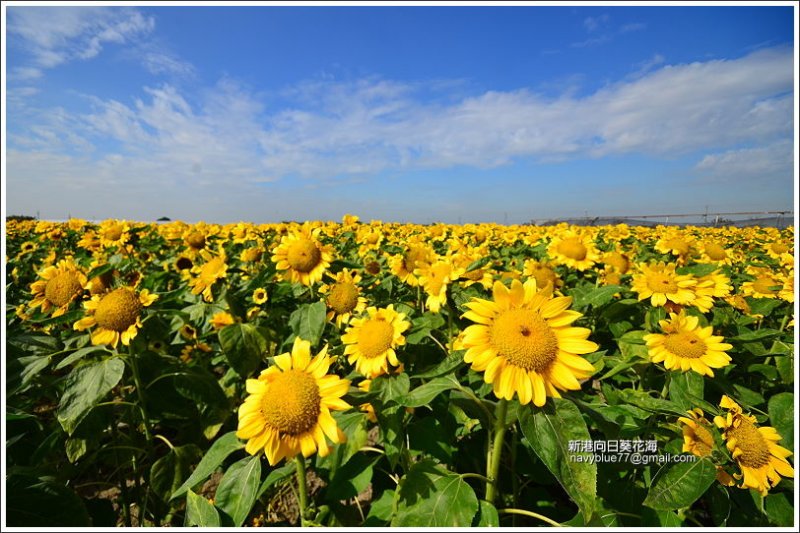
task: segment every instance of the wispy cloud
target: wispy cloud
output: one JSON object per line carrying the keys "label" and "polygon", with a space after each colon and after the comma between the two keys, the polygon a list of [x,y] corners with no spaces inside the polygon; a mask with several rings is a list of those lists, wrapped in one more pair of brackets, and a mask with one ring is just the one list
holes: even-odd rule
{"label": "wispy cloud", "polygon": [[704,156],[694,168],[698,173],[706,178],[721,182],[736,183],[745,180],[755,180],[762,183],[767,182],[791,182],[793,178],[793,143],[789,140],[775,142],[764,146],[729,150]]}
{"label": "wispy cloud", "polygon": [[185,61],[174,55],[164,52],[152,50],[144,52],[141,57],[142,65],[150,72],[157,75],[164,74],[186,77],[194,75],[195,69],[191,63]]}
{"label": "wispy cloud", "polygon": [[8,21],[7,29],[10,37],[18,37],[21,48],[30,55],[32,64],[28,69],[42,69],[51,68],[70,61],[90,59],[98,55],[106,44],[112,43],[121,44],[152,31],[155,25],[154,19],[143,14],[138,10],[127,8],[63,7],[42,7],[14,6],[7,9]]}
{"label": "wispy cloud", "polygon": [[588,32],[594,32],[599,28],[603,26],[608,22],[610,18],[608,14],[603,14],[597,17],[588,17],[584,19],[583,24],[585,28]]}
{"label": "wispy cloud", "polygon": [[277,110],[264,106],[263,98],[230,78],[191,98],[171,84],[149,87],[133,102],[93,98],[91,113],[42,109],[28,127],[9,136],[8,175],[13,194],[37,190],[45,180],[51,190],[91,191],[118,185],[132,198],[141,199],[158,189],[157,202],[179,201],[191,191],[231,190],[246,198],[258,184],[292,176],[318,181],[371,177],[384,172],[461,167],[496,168],[521,159],[544,162],[635,153],[670,158],[706,151],[715,152],[698,163],[696,171],[712,175],[737,166],[741,176],[764,171],[740,163],[757,154],[764,160],[793,134],[793,72],[790,48],[761,50],[743,58],[671,65],[654,55],[649,71],[579,98],[572,92],[549,98],[528,90],[492,91],[457,99],[428,96],[447,85],[412,84],[372,78],[349,82],[324,81],[301,84],[286,91],[281,97],[294,103]]}
{"label": "wispy cloud", "polygon": [[619,33],[623,34],[638,31],[644,31],[648,26],[644,23],[640,23],[631,23],[625,24],[620,27]]}

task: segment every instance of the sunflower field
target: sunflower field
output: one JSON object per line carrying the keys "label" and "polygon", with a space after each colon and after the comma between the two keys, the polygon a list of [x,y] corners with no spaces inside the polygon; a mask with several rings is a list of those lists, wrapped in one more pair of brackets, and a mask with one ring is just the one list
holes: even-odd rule
{"label": "sunflower field", "polygon": [[588,526],[792,526],[794,511],[794,229],[709,227],[426,225],[366,222],[347,214],[341,222],[211,224],[12,220],[6,221],[5,428],[5,505],[8,526]]}

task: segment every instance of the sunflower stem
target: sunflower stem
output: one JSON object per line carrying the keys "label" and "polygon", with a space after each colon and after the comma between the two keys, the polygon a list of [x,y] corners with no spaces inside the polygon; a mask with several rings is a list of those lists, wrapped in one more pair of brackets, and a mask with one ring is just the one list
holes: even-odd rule
{"label": "sunflower stem", "polygon": [[307,514],[308,499],[306,479],[306,471],[305,460],[302,454],[298,454],[295,458],[297,472],[298,492],[298,499],[299,511],[301,522],[301,526],[305,527],[307,525],[306,512]]}
{"label": "sunflower stem", "polygon": [[501,460],[504,436],[507,429],[505,420],[508,407],[508,401],[504,399],[500,399],[497,410],[495,424],[493,430],[493,443],[487,458],[487,468],[486,501],[493,504],[498,492],[498,482]]}
{"label": "sunflower stem", "polygon": [[136,360],[136,354],[134,353],[132,345],[129,345],[129,354],[128,361],[130,365],[139,402],[142,416],[144,430],[146,439],[149,445],[152,439],[149,423],[149,418],[147,414],[145,406],[144,389],[141,380],[137,361]]}
{"label": "sunflower stem", "polygon": [[534,518],[538,519],[551,525],[555,527],[564,527],[563,525],[543,515],[530,511],[522,509],[510,508],[506,508],[504,509],[498,509],[498,514],[507,514],[528,516]]}

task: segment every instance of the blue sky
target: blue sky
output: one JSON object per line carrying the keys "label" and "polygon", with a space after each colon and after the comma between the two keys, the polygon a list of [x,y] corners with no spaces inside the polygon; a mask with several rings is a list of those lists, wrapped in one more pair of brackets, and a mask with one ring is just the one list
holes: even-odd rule
{"label": "blue sky", "polygon": [[6,5],[6,213],[36,214],[44,218],[123,218],[149,221],[158,217],[218,222],[335,219],[352,212],[367,220],[519,223],[553,217],[731,211],[781,210],[793,208],[794,10],[788,6],[642,7],[580,6],[304,7],[35,7]]}

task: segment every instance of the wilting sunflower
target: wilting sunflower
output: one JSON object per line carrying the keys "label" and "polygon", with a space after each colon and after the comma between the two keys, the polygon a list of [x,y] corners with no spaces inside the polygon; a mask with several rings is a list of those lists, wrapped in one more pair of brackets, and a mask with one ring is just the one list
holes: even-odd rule
{"label": "wilting sunflower", "polygon": [[663,362],[665,367],[670,370],[694,371],[700,374],[714,377],[711,368],[722,368],[730,364],[731,358],[724,352],[733,346],[723,342],[723,336],[713,336],[713,327],[699,327],[699,319],[695,316],[687,316],[683,310],[679,313],[670,313],[670,320],[661,320],[659,324],[664,334],[648,334],[643,337],[647,345],[650,358],[653,363]]}
{"label": "wilting sunflower", "polygon": [[327,295],[325,299],[328,308],[327,319],[333,321],[340,327],[349,322],[353,315],[362,313],[367,308],[367,300],[361,294],[361,290],[358,285],[362,279],[359,274],[353,274],[350,270],[345,268],[335,276],[333,283],[320,286],[320,293]]}
{"label": "wilting sunflower", "polygon": [[792,452],[776,444],[782,438],[774,428],[767,426],[757,427],[755,417],[743,413],[741,407],[728,396],[723,396],[719,405],[728,411],[726,416],[718,416],[714,418],[715,424],[722,429],[727,448],[741,470],[741,475],[735,474],[736,479],[744,479],[739,488],[752,488],[758,490],[762,495],[766,495],[769,489],[777,485],[782,477],[794,477],[794,470],[786,458],[792,455]]}
{"label": "wilting sunflower", "polygon": [[493,301],[475,298],[465,306],[471,309],[462,316],[476,323],[466,328],[463,344],[467,351],[464,358],[473,370],[485,372],[484,380],[492,385],[496,396],[510,400],[517,393],[521,404],[533,403],[537,406],[544,406],[547,396],[560,397],[558,390],[577,390],[581,388],[579,380],[587,378],[594,373],[594,366],[580,355],[597,351],[598,345],[587,339],[591,332],[588,328],[570,327],[582,314],[567,309],[572,301],[572,297],[553,297],[550,287],[538,292],[535,279],[531,278],[523,284],[518,280],[513,280],[510,289],[498,281],[493,286]]}
{"label": "wilting sunflower", "polygon": [[679,417],[677,420],[683,424],[682,429],[684,440],[682,451],[691,453],[699,457],[705,457],[711,454],[714,447],[714,438],[710,430],[711,424],[704,416],[703,410],[696,408],[688,411],[689,417]]}
{"label": "wilting sunflower", "polygon": [[227,271],[226,256],[224,250],[221,249],[219,255],[213,255],[206,250],[202,250],[199,252],[205,261],[202,265],[196,265],[190,270],[196,276],[188,282],[192,289],[192,294],[202,294],[203,298],[206,302],[213,302],[212,287],[217,280],[226,277]]}
{"label": "wilting sunflower", "polygon": [[632,276],[632,290],[638,293],[638,300],[641,301],[649,298],[653,306],[663,306],[669,301],[679,305],[683,305],[691,303],[696,298],[693,288],[698,282],[690,275],[680,275],[675,272],[676,264],[659,263],[639,266],[640,271]]}
{"label": "wilting sunflower", "polygon": [[309,342],[296,338],[291,351],[275,357],[275,365],[263,371],[257,379],[248,379],[246,385],[248,396],[240,407],[237,437],[247,440],[245,448],[248,453],[255,455],[264,452],[270,464],[274,466],[284,458],[291,458],[301,453],[307,458],[317,452],[324,457],[330,452],[325,436],[334,443],[343,443],[346,438],[331,415],[331,411],[346,410],[352,407],[341,399],[348,391],[351,382],[333,374],[327,375],[332,360],[327,354],[327,345],[312,359]]}
{"label": "wilting sunflower", "polygon": [[351,364],[355,364],[358,372],[370,379],[388,373],[389,365],[396,366],[400,365],[394,348],[405,344],[403,333],[412,325],[406,319],[406,315],[395,311],[391,303],[387,308],[379,309],[372,307],[367,308],[367,316],[353,319],[342,337],[342,341],[346,346],[344,354],[348,356],[348,360]]}
{"label": "wilting sunflower", "polygon": [[88,286],[88,280],[81,270],[77,267],[72,259],[68,258],[60,261],[55,265],[45,268],[39,275],[39,280],[31,284],[30,288],[34,297],[30,303],[30,308],[41,307],[41,312],[48,313],[52,311],[52,317],[61,316],[66,312],[70,304],[81,295]]}
{"label": "wilting sunflower", "polygon": [[274,251],[272,259],[284,280],[295,282],[308,286],[320,281],[333,259],[332,248],[321,244],[318,239],[321,228],[316,228],[312,231],[309,224],[305,223],[297,233],[284,236]]}
{"label": "wilting sunflower", "polygon": [[600,255],[596,248],[592,238],[587,235],[583,235],[573,230],[568,230],[559,237],[554,238],[547,249],[548,255],[552,258],[554,263],[558,265],[565,265],[580,271],[584,271],[592,267],[596,261],[600,261]]}
{"label": "wilting sunflower", "polygon": [[87,313],[85,317],[74,324],[74,329],[80,331],[90,328],[95,327],[91,339],[93,345],[112,345],[115,349],[120,341],[127,346],[136,335],[141,325],[141,312],[143,308],[151,305],[158,297],[145,289],[137,294],[135,290],[129,287],[121,287],[102,295],[96,295],[84,303]]}

